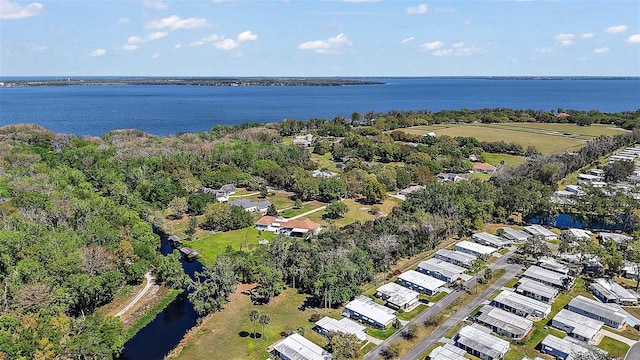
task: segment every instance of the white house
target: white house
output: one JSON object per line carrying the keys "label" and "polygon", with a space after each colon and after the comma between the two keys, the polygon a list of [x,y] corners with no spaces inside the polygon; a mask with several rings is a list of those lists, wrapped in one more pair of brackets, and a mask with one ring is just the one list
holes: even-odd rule
{"label": "white house", "polygon": [[525,231],[533,235],[539,235],[543,236],[546,240],[557,240],[559,236],[546,228],[540,225],[530,225],[530,226],[523,227]]}
{"label": "white house", "polygon": [[455,244],[454,250],[464,252],[476,256],[489,255],[498,250],[497,248],[492,247],[483,245],[465,240],[466,241],[461,241]]}
{"label": "white house", "polygon": [[442,286],[446,285],[446,282],[424,274],[418,272],[413,270],[408,271],[403,273],[398,276],[397,282],[403,286],[407,287],[413,290],[429,295],[433,295],[439,292]]}
{"label": "white house", "polygon": [[419,301],[419,293],[415,291],[395,283],[388,283],[379,287],[376,292],[376,296],[387,302],[387,306],[396,309],[401,309],[405,311],[410,311],[418,305]]}
{"label": "white house", "polygon": [[483,360],[489,360],[502,359],[508,351],[510,347],[509,342],[492,335],[488,329],[487,329],[475,325],[462,327],[455,337],[456,346],[466,350],[470,354],[478,357]]}
{"label": "white house", "polygon": [[337,320],[326,316],[321,319],[315,323],[317,331],[321,334],[325,336],[330,337],[332,332],[338,332],[355,335],[358,340],[362,341],[366,341],[366,332],[367,327],[357,322],[351,320],[347,318],[343,318],[339,320]]}
{"label": "white house", "polygon": [[566,308],[571,311],[584,315],[590,318],[604,322],[604,324],[615,329],[621,328],[626,323],[626,313],[619,308],[606,304],[601,303],[598,301],[579,295],[570,301]]}
{"label": "white house", "polygon": [[355,319],[379,328],[383,329],[392,324],[393,321],[396,320],[395,311],[382,305],[378,304],[368,297],[360,295],[346,305],[342,315],[349,318]]}
{"label": "white house", "polygon": [[331,354],[317,345],[297,333],[293,333],[293,334],[275,344],[271,353],[283,360],[329,360],[332,358]]}

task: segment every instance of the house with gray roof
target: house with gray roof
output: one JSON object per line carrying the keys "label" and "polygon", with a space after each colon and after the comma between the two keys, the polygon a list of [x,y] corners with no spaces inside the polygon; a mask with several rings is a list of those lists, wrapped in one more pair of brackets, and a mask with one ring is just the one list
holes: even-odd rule
{"label": "house with gray roof", "polygon": [[413,270],[410,270],[399,275],[396,282],[403,286],[407,287],[411,289],[431,296],[439,292],[442,286],[446,285],[446,282],[441,280],[421,273]]}
{"label": "house with gray roof", "polygon": [[271,205],[271,204],[268,200],[263,201],[253,202],[247,199],[237,199],[228,203],[232,206],[237,206],[242,207],[245,211],[250,212],[255,212],[257,211],[262,212],[266,212]]}
{"label": "house with gray roof", "polygon": [[451,344],[444,344],[433,349],[427,358],[429,360],[467,360],[466,356],[465,358],[466,351]]}
{"label": "house with gray roof", "polygon": [[503,231],[503,237],[512,241],[515,242],[521,243],[526,241],[531,235],[523,231],[514,229],[511,227],[504,227],[500,229]]}
{"label": "house with gray roof", "polygon": [[611,279],[598,278],[591,283],[589,287],[597,298],[606,303],[615,303],[626,306],[638,305],[638,296],[633,292],[626,289]]}
{"label": "house with gray roof", "polygon": [[552,356],[560,360],[572,360],[575,354],[586,353],[590,351],[587,348],[569,340],[570,339],[562,339],[550,334],[544,338],[540,344],[540,350],[541,352]]}
{"label": "house with gray roof", "polygon": [[479,314],[475,316],[474,320],[479,323],[491,329],[493,332],[511,339],[518,340],[523,338],[533,330],[533,321],[496,307],[485,305],[480,309]]}
{"label": "house with gray roof", "polygon": [[390,325],[396,318],[394,310],[379,304],[367,297],[362,295],[357,297],[346,305],[342,315],[348,318],[355,319],[379,328],[383,329]]}
{"label": "house with gray roof", "polygon": [[626,313],[619,308],[606,304],[601,303],[598,301],[579,295],[570,301],[566,308],[569,310],[596,320],[602,321],[606,325],[615,329],[621,328],[626,323]]}
{"label": "house with gray roof", "polygon": [[505,238],[500,237],[486,232],[480,232],[478,233],[474,233],[471,238],[475,242],[484,245],[494,247],[499,249],[502,248],[507,247],[511,245],[511,241],[510,241]]}
{"label": "house with gray roof", "polygon": [[293,333],[293,334],[275,344],[271,353],[283,360],[330,360],[333,356],[328,352],[319,346],[297,333]]}
{"label": "house with gray roof", "polygon": [[422,262],[417,266],[417,271],[443,281],[445,281],[450,284],[462,278],[462,276],[466,270],[465,268],[458,266],[436,258],[431,258]]}
{"label": "house with gray roof", "polygon": [[510,347],[509,342],[492,335],[491,335],[489,330],[478,325],[475,324],[470,326],[466,326],[460,329],[458,333],[454,338],[456,346],[465,350],[470,354],[484,360],[489,360],[502,359],[508,351]]}
{"label": "house with gray roof", "polygon": [[419,293],[415,291],[395,283],[388,283],[379,287],[376,292],[376,296],[387,302],[386,305],[394,309],[401,309],[405,311],[412,311],[419,303]]}
{"label": "house with gray roof", "polygon": [[608,240],[613,240],[616,244],[621,245],[625,245],[634,239],[632,238],[634,237],[626,235],[617,233],[605,232],[600,232],[599,234],[598,232],[598,237],[602,243],[603,243]]}
{"label": "house with gray roof", "polygon": [[477,243],[464,240],[459,242],[455,244],[454,250],[464,252],[476,256],[486,255],[490,255],[494,252],[498,250],[497,248],[483,245]]}
{"label": "house with gray roof", "polygon": [[540,282],[533,280],[525,278],[521,278],[519,281],[515,292],[536,300],[549,304],[552,303],[558,294],[558,289],[544,284]]}
{"label": "house with gray roof", "polygon": [[441,249],[436,252],[435,257],[436,258],[447,262],[456,265],[466,268],[470,267],[472,263],[477,257],[471,254],[464,252],[456,251],[445,249]]}
{"label": "house with gray roof", "polygon": [[551,257],[541,257],[538,261],[538,266],[542,268],[566,275],[568,275],[569,271],[569,268],[565,265],[559,262],[555,259]]}
{"label": "house with gray roof", "polygon": [[532,225],[524,227],[524,230],[532,235],[539,235],[543,236],[546,240],[556,240],[558,239],[558,235],[544,227],[540,225]]}
{"label": "house with gray roof", "polygon": [[569,288],[573,282],[574,278],[570,276],[543,268],[535,265],[532,265],[523,273],[522,277],[531,279],[545,284],[551,286],[558,288]]}
{"label": "house with gray roof", "polygon": [[315,329],[321,334],[325,336],[330,337],[332,332],[339,332],[347,334],[351,334],[355,336],[361,341],[366,341],[366,334],[365,332],[367,328],[366,326],[352,320],[345,318],[338,320],[326,316],[321,319],[315,323]]}
{"label": "house with gray roof", "polygon": [[582,341],[589,342],[593,340],[601,329],[604,324],[604,322],[590,318],[580,314],[562,308],[552,319],[551,324],[554,327],[565,332],[569,335]]}
{"label": "house with gray roof", "polygon": [[508,290],[504,290],[491,301],[491,305],[497,307],[524,317],[532,316],[538,318],[545,318],[551,311],[551,305]]}

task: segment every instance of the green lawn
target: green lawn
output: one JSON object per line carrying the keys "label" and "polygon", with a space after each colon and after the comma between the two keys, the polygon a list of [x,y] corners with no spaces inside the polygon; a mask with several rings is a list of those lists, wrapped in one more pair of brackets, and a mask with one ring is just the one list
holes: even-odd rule
{"label": "green lawn", "polygon": [[409,312],[402,312],[398,311],[396,315],[398,319],[408,321],[413,319],[419,315],[425,310],[427,309],[427,306],[423,304],[419,304],[416,308]]}
{"label": "green lawn", "polygon": [[434,296],[428,296],[423,294],[419,297],[429,301],[430,303],[434,303],[440,300],[449,294],[445,292],[440,292]]}
{"label": "green lawn", "polygon": [[504,164],[514,166],[524,162],[525,158],[526,157],[504,154],[492,153],[488,153],[484,152],[483,155],[485,162],[495,166],[501,165],[501,162],[504,161]]}
{"label": "green lawn", "polygon": [[340,219],[328,219],[322,218],[326,211],[319,211],[308,216],[309,219],[320,224],[325,227],[331,225],[339,228],[357,221],[363,222],[375,219],[375,215],[371,214],[370,210],[374,207],[378,208],[381,214],[386,215],[390,212],[392,208],[401,203],[401,200],[391,197],[387,197],[382,204],[370,205],[365,205],[358,202],[353,199],[347,199],[342,202],[347,205],[349,209],[347,213]]}
{"label": "green lawn", "polygon": [[384,329],[384,330],[371,327],[368,327],[367,331],[367,335],[368,334],[374,337],[382,340],[386,339],[398,331],[398,329],[397,329],[392,326],[391,326],[386,329]]}
{"label": "green lawn", "polygon": [[257,246],[259,246],[258,241],[262,239],[271,240],[274,236],[274,232],[264,231],[259,231],[253,227],[225,232],[220,232],[210,235],[204,236],[196,240],[189,242],[185,242],[184,245],[195,249],[201,253],[200,258],[205,262],[212,263],[217,255],[224,252],[228,245],[235,250],[245,249],[245,241],[248,246],[249,251],[253,249]]}
{"label": "green lawn", "polygon": [[613,339],[609,337],[605,336],[598,345],[598,349],[599,348],[605,351],[611,355],[616,356],[622,359],[628,351],[630,347],[629,345],[620,341]]}
{"label": "green lawn", "polygon": [[322,206],[326,205],[316,201],[314,201],[309,203],[305,203],[301,208],[297,209],[291,208],[292,209],[285,210],[279,213],[282,217],[289,218],[296,216],[315,209]]}
{"label": "green lawn", "polygon": [[265,200],[269,201],[276,206],[276,210],[280,210],[294,206],[294,200],[292,200],[288,194],[283,193],[279,192],[275,192],[265,198],[260,198],[259,195],[255,195],[248,197],[243,198],[256,202],[257,201],[265,201]]}
{"label": "green lawn", "polygon": [[313,153],[311,153],[311,159],[312,161],[317,163],[318,165],[318,169],[327,169],[330,171],[337,173],[341,172],[341,170],[336,167],[336,163],[332,160],[332,154],[329,152],[324,155],[320,155]]}

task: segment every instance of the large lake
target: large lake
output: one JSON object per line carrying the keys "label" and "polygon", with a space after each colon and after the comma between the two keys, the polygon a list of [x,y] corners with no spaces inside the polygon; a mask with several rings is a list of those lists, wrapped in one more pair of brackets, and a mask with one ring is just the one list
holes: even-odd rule
{"label": "large lake", "polygon": [[36,123],[56,132],[71,133],[79,135],[100,135],[113,129],[134,128],[158,135],[174,134],[180,132],[208,131],[216,124],[233,125],[248,122],[272,122],[286,119],[332,118],[338,115],[349,117],[354,112],[401,110],[429,110],[434,111],[501,107],[505,108],[547,110],[555,109],[598,110],[606,112],[634,111],[640,108],[640,80],[607,79],[545,80],[414,78],[374,78],[387,84],[330,87],[296,86],[241,87],[186,86],[84,86],[0,88],[0,125],[15,123]]}

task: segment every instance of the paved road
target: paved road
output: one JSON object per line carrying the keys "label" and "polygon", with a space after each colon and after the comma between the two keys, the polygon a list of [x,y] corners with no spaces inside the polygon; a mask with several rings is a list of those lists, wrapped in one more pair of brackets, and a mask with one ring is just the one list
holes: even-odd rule
{"label": "paved road", "polygon": [[638,342],[633,346],[631,347],[627,354],[625,358],[625,360],[640,360],[640,342]]}
{"label": "paved road", "polygon": [[[410,322],[420,325],[426,320],[440,312],[462,295],[463,291],[459,290],[455,290],[434,304],[426,311]],[[376,360],[380,358],[380,351],[390,344],[401,339],[401,334],[408,324],[388,338],[363,357],[366,360]],[[498,280],[495,284],[500,284],[496,289],[500,287],[510,279],[513,278],[520,268],[519,266],[509,265],[507,272],[502,278]],[[501,257],[490,265],[490,269],[495,270],[507,267],[507,259],[513,255],[513,251]],[[413,359],[406,356],[419,349],[423,349],[416,353],[416,358],[429,347],[431,343],[425,347],[421,346],[430,338],[427,338],[408,353],[403,359]],[[472,289],[476,283],[475,277],[465,283],[468,289]],[[470,313],[477,305],[471,308]],[[502,281],[504,277],[507,277],[503,283]],[[445,325],[438,327],[437,331]],[[514,273],[508,277],[507,276],[512,272]],[[488,297],[495,289],[486,296]],[[448,329],[441,333],[444,334]],[[436,340],[443,336],[441,335]],[[458,313],[463,310],[462,308]]]}

